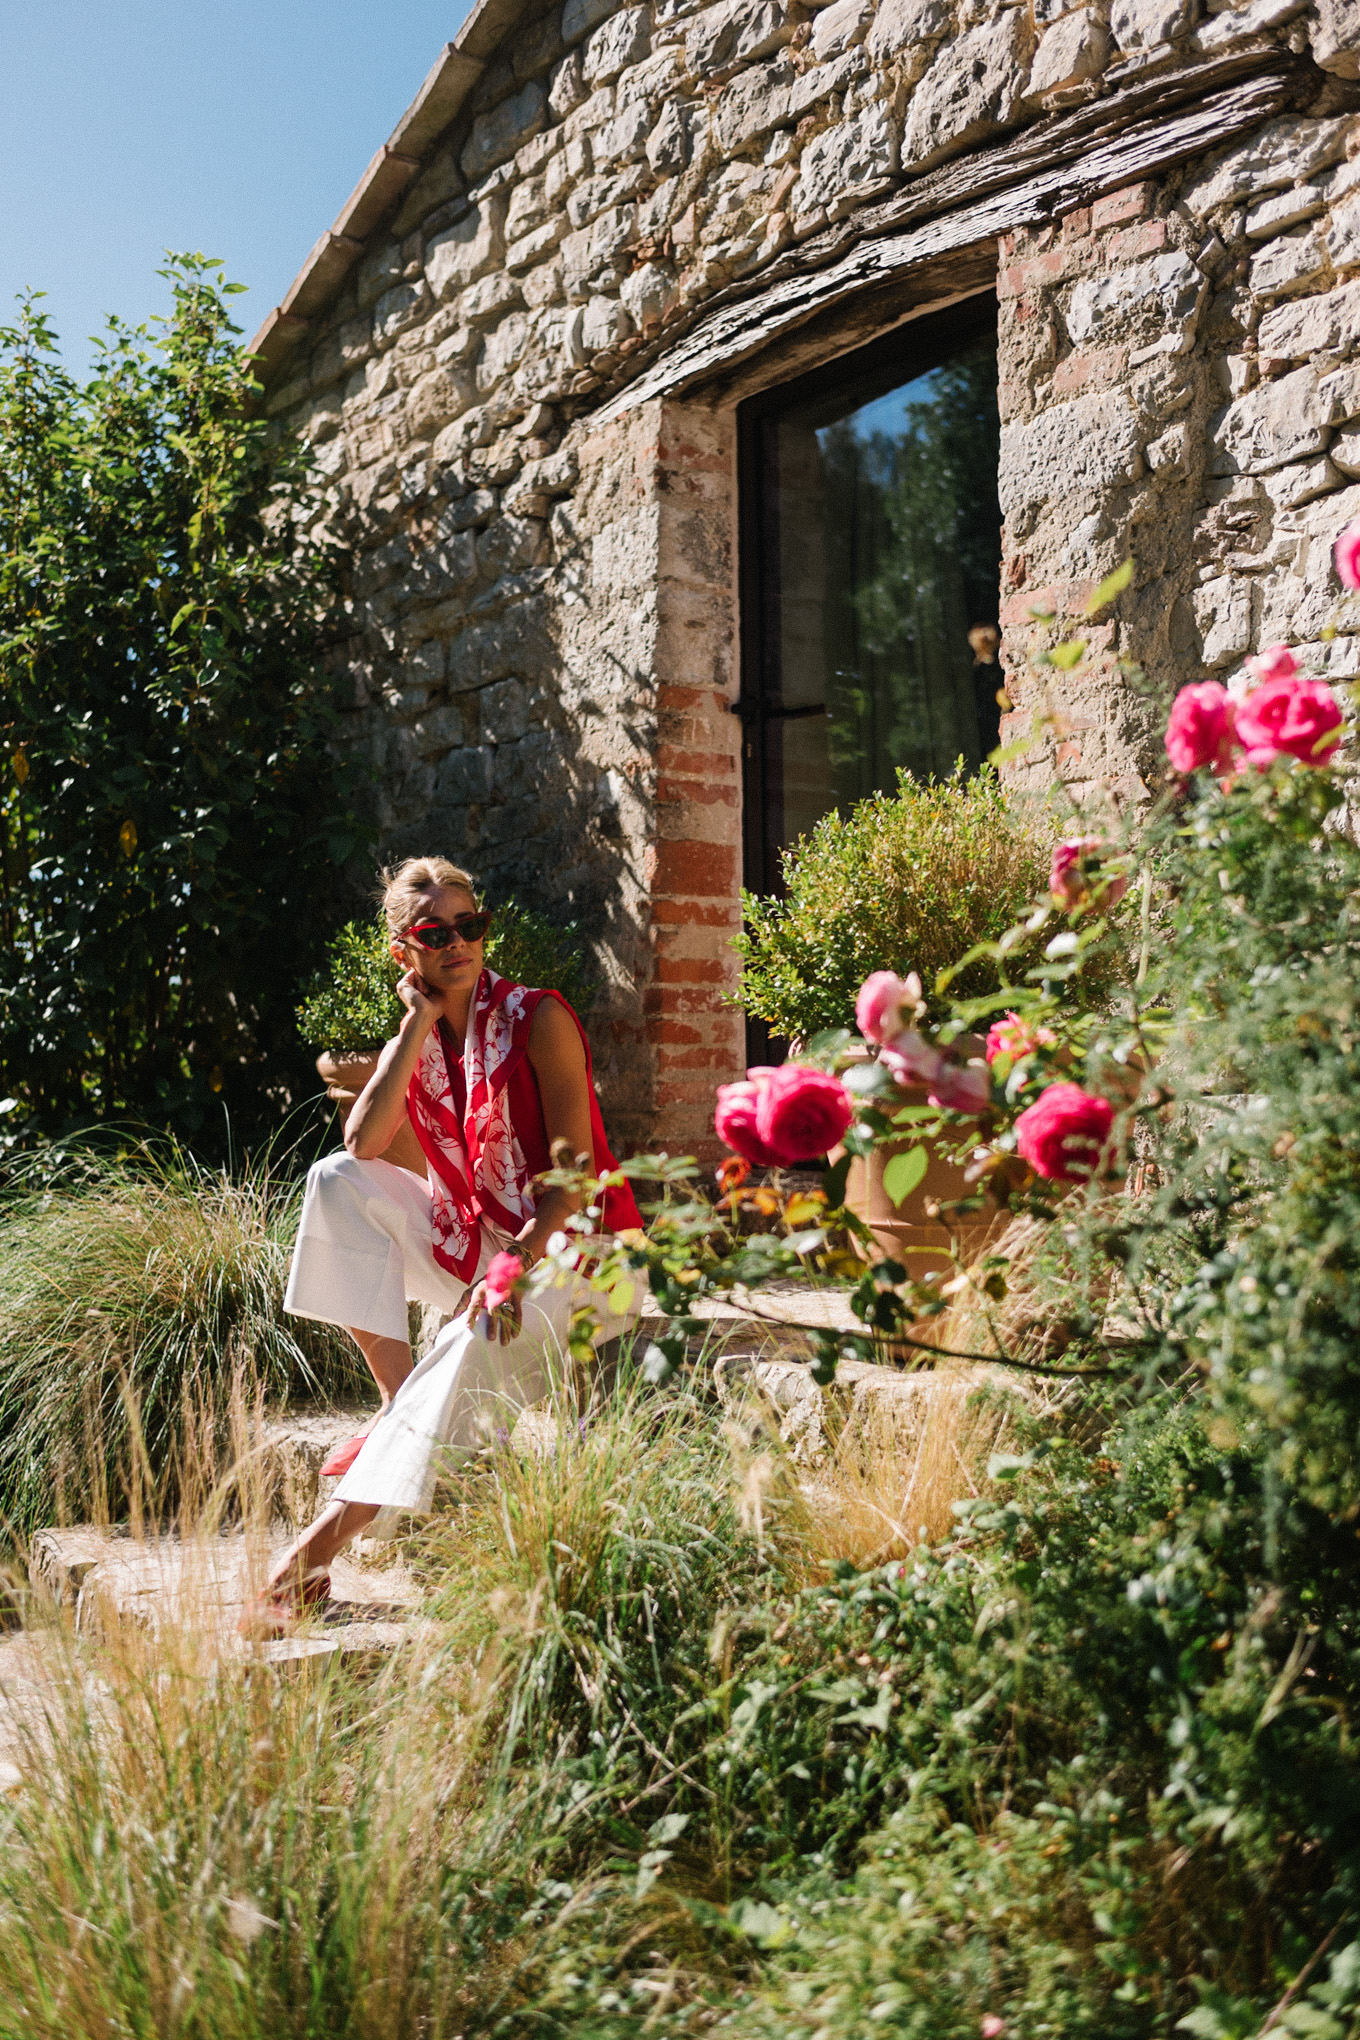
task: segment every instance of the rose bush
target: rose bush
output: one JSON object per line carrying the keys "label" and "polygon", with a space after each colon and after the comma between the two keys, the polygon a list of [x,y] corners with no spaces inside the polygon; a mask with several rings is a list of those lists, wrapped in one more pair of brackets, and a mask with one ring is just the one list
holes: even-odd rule
{"label": "rose bush", "polygon": [[1173,705],[1163,743],[1174,770],[1185,775],[1206,767],[1224,779],[1244,765],[1267,769],[1284,756],[1315,767],[1327,764],[1338,747],[1343,715],[1334,692],[1325,682],[1299,673],[1294,655],[1287,646],[1277,645],[1245,664],[1262,683],[1237,704],[1218,682],[1195,683],[1180,690]]}
{"label": "rose bush", "polygon": [[865,981],[857,996],[855,1007],[856,1024],[867,1041],[881,1045],[904,1029],[922,1003],[922,985],[919,976],[914,972],[903,978],[887,970],[872,973]]}
{"label": "rose bush", "polygon": [[1253,691],[1239,707],[1236,717],[1236,735],[1245,748],[1245,763],[1267,767],[1282,755],[1291,756],[1308,765],[1326,764],[1337,749],[1342,718],[1341,708],[1329,686],[1321,682],[1297,676],[1274,678]]}
{"label": "rose bush", "polygon": [[985,1066],[975,1062],[962,1065],[945,1062],[933,1077],[928,1101],[933,1105],[971,1117],[980,1115],[991,1102],[991,1083]]}
{"label": "rose bush", "polygon": [[523,1262],[517,1254],[501,1251],[494,1256],[488,1266],[485,1278],[485,1301],[488,1310],[495,1310],[508,1301],[525,1271]]}
{"label": "rose bush", "polygon": [[[876,1255],[850,1291],[857,1329],[813,1334],[819,1381],[842,1360],[912,1356],[948,1392],[983,1359],[989,1399],[1003,1371],[1065,1379],[1026,1407],[1013,1443],[954,1504],[954,1525],[906,1562],[848,1561],[784,1611],[764,1603],[724,1661],[722,1771],[756,1826],[802,1809],[768,1891],[795,1956],[785,1997],[754,2034],[938,2029],[960,1986],[959,1919],[980,1957],[950,2034],[1004,2031],[1242,2040],[1272,2031],[1342,2040],[1360,2011],[1354,1892],[1360,1891],[1360,1457],[1360,847],[1343,821],[1348,782],[1338,763],[1343,699],[1278,645],[1258,655],[1241,705],[1215,680],[1181,690],[1165,727],[1174,778],[1139,812],[1072,841],[1058,884],[993,945],[998,989],[950,999],[939,979],[909,1012],[895,986],[866,986],[863,1014],[879,1054],[850,1061],[848,1029],[804,1050],[828,1078],[841,1068],[852,1117],[820,1193],[746,1189],[744,1163],[726,1164],[715,1204],[677,1202],[680,1165],[651,1163],[665,1199],[645,1254],[676,1366],[701,1328],[695,1298],[799,1270],[846,1276],[845,1160],[890,1146],[903,1185],[913,1178],[912,1140],[951,1145],[971,1193],[935,1205],[946,1269],[922,1276]],[[1018,1221],[969,1261],[964,1219],[996,1209]],[[1128,878],[1129,901],[1107,927],[1091,879]],[[1101,978],[1098,961],[1137,925],[1132,967]],[[759,1072],[745,1105],[769,1134],[772,1077]],[[793,1849],[819,1864],[815,1898],[789,1874]],[[1360,584],[1360,524],[1338,570]],[[711,1810],[694,1799],[686,1849]],[[939,1109],[902,1097],[923,1079]],[[844,1853],[826,1875],[834,1820]],[[985,1031],[987,1068],[966,1058]]]}
{"label": "rose bush", "polygon": [[1263,653],[1248,658],[1244,661],[1246,668],[1259,683],[1291,679],[1297,676],[1298,670],[1293,650],[1286,644],[1280,643],[1267,648]]}
{"label": "rose bush", "polygon": [[1097,1174],[1108,1151],[1115,1114],[1109,1099],[1089,1093],[1073,1082],[1056,1082],[1047,1087],[1036,1102],[1020,1113],[1015,1122],[1016,1148],[1045,1181],[1082,1182]]}
{"label": "rose bush", "polygon": [[1206,767],[1221,775],[1232,771],[1235,741],[1235,706],[1225,687],[1217,681],[1206,681],[1181,688],[1172,708],[1165,737],[1165,747],[1175,771],[1187,774]]}
{"label": "rose bush", "polygon": [[1082,911],[1089,907],[1109,912],[1123,897],[1128,885],[1127,873],[1117,865],[1107,868],[1117,853],[1100,837],[1089,836],[1062,841],[1053,850],[1049,876],[1049,888],[1054,904],[1070,914]]}
{"label": "rose bush", "polygon": [[746,1080],[718,1087],[714,1126],[720,1138],[737,1154],[759,1167],[777,1166],[777,1157],[760,1136],[757,1126],[756,1111],[760,1082],[774,1073],[771,1069],[752,1067]]}
{"label": "rose bush", "polygon": [[756,1129],[762,1143],[778,1164],[791,1167],[825,1153],[843,1137],[853,1117],[853,1104],[843,1085],[834,1076],[792,1062],[774,1071],[757,1086]]}
{"label": "rose bush", "polygon": [[1050,1028],[1031,1024],[1015,1011],[1008,1011],[1001,1020],[993,1023],[986,1038],[985,1057],[989,1065],[1004,1054],[1015,1064],[1042,1049],[1057,1046],[1057,1037]]}
{"label": "rose bush", "polygon": [[1334,548],[1334,561],[1338,577],[1346,588],[1360,591],[1360,519],[1355,519],[1337,538]]}
{"label": "rose bush", "polygon": [[793,1062],[778,1068],[752,1066],[745,1081],[719,1087],[714,1126],[721,1139],[745,1160],[761,1167],[790,1167],[822,1155],[839,1141],[853,1117],[853,1107],[842,1083],[825,1072]]}

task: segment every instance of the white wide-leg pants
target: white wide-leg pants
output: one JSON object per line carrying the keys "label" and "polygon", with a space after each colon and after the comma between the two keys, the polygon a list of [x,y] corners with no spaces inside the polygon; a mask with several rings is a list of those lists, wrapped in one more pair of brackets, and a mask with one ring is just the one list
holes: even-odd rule
{"label": "white wide-leg pants", "polygon": [[[513,1428],[520,1409],[545,1397],[566,1370],[571,1313],[590,1299],[601,1305],[582,1279],[564,1277],[523,1304],[521,1332],[506,1345],[487,1337],[462,1314],[453,1318],[374,1424],[366,1443],[331,1499],[378,1506],[380,1513],[367,1534],[375,1538],[391,1537],[404,1513],[429,1513],[437,1474]],[[459,1313],[468,1290],[433,1260],[428,1187],[411,1173],[381,1161],[358,1161],[341,1151],[316,1164],[310,1174],[284,1307],[289,1312],[405,1340],[407,1298]],[[595,1344],[620,1336],[636,1319],[645,1293],[645,1277],[639,1276],[628,1309],[596,1320]],[[509,1237],[484,1220],[478,1279]]]}
{"label": "white wide-leg pants", "polygon": [[[403,1341],[408,1338],[407,1300],[434,1305],[447,1314],[459,1310],[468,1287],[434,1260],[428,1183],[407,1170],[381,1160],[357,1160],[342,1149],[324,1157],[310,1169],[284,1304],[287,1312]],[[509,1243],[509,1236],[483,1222],[482,1250],[473,1280],[481,1278],[494,1254]]]}

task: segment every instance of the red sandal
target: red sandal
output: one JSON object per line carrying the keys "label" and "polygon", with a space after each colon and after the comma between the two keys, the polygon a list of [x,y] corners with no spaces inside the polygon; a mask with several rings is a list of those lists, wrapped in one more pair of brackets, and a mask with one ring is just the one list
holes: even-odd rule
{"label": "red sandal", "polygon": [[365,1430],[339,1445],[322,1464],[319,1471],[321,1477],[329,1478],[343,1475],[349,1471],[369,1437],[369,1433]]}
{"label": "red sandal", "polygon": [[330,1574],[327,1568],[317,1567],[298,1577],[286,1577],[272,1584],[244,1608],[238,1624],[238,1633],[255,1641],[288,1634],[311,1611],[324,1605],[330,1598]]}

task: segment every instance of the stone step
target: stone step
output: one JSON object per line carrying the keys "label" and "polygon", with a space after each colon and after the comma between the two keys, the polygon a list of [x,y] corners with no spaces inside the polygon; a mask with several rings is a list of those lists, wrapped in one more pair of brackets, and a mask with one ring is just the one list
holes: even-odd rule
{"label": "stone step", "polygon": [[332,1451],[360,1431],[369,1428],[377,1412],[376,1391],[373,1402],[365,1406],[319,1406],[297,1405],[266,1418],[262,1427],[257,1467],[252,1474],[252,1484],[258,1483],[259,1501],[268,1514],[298,1528],[312,1521],[329,1497],[337,1481],[324,1479],[319,1470]]}
{"label": "stone step", "polygon": [[332,1567],[332,1600],[321,1614],[291,1635],[257,1641],[240,1638],[235,1627],[244,1602],[275,1554],[242,1535],[177,1542],[170,1538],[142,1540],[88,1526],[40,1532],[33,1543],[32,1574],[38,1593],[74,1608],[74,1631],[47,1623],[30,1607],[33,1628],[0,1635],[0,1796],[16,1788],[27,1769],[48,1763],[54,1739],[59,1742],[63,1684],[75,1680],[83,1691],[82,1708],[99,1707],[100,1646],[129,1622],[153,1635],[170,1627],[203,1664],[232,1663],[248,1674],[253,1668],[298,1666],[339,1658],[360,1668],[378,1665],[403,1646],[437,1632],[438,1625],[416,1614],[420,1596],[405,1567],[365,1565],[347,1554]]}
{"label": "stone step", "polygon": [[0,1636],[0,1796],[13,1790],[22,1780],[27,1753],[36,1743],[45,1745],[44,1703],[49,1702],[62,1669],[60,1654],[51,1637],[39,1633],[13,1632]]}
{"label": "stone step", "polygon": [[765,1406],[793,1460],[803,1464],[816,1464],[846,1431],[870,1432],[885,1423],[901,1433],[919,1431],[936,1399],[957,1397],[961,1389],[1000,1384],[1023,1396],[1028,1390],[1022,1379],[982,1363],[906,1371],[873,1363],[841,1361],[830,1387],[822,1388],[812,1377],[806,1362],[766,1350],[731,1351],[720,1356],[714,1366],[714,1383],[723,1406],[736,1417],[754,1401]]}
{"label": "stone step", "polygon": [[193,1626],[220,1641],[227,1654],[272,1662],[327,1653],[388,1651],[416,1631],[410,1618],[422,1598],[407,1569],[399,1563],[374,1564],[363,1551],[343,1554],[331,1567],[332,1597],[325,1611],[299,1635],[255,1645],[236,1637],[236,1623],[244,1604],[288,1542],[280,1537],[267,1547],[242,1533],[182,1540],[174,1537],[142,1538],[90,1525],[37,1532],[31,1548],[30,1575],[36,1591],[75,1610],[77,1631],[97,1632],[111,1622],[132,1621],[152,1629]]}

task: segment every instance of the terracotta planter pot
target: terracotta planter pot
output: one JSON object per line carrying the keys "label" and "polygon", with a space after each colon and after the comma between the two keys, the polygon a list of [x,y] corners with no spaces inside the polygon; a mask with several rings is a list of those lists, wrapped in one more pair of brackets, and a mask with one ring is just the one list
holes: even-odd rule
{"label": "terracotta planter pot", "polygon": [[[943,1222],[928,1215],[927,1203],[961,1199],[975,1194],[975,1186],[966,1182],[963,1169],[949,1158],[946,1149],[959,1145],[957,1132],[939,1144],[910,1132],[900,1140],[875,1149],[869,1157],[852,1159],[847,1181],[846,1206],[868,1224],[881,1254],[901,1262],[916,1279],[950,1264],[950,1232]],[[965,1261],[975,1258],[1005,1230],[1009,1214],[985,1209],[954,1221]],[[883,1184],[886,1164],[894,1156],[924,1145],[929,1160],[922,1182],[897,1206]],[[927,1088],[923,1083],[900,1086],[899,1106],[927,1106]],[[830,1156],[833,1163],[843,1151],[836,1148]],[[854,1059],[867,1061],[867,1050]]]}
{"label": "terracotta planter pot", "polygon": [[[352,1053],[324,1052],[316,1058],[316,1067],[327,1087],[328,1094],[336,1106],[342,1132],[355,1101],[376,1069],[380,1050]],[[403,1168],[424,1179],[427,1173],[425,1157],[408,1118],[403,1121],[394,1139],[380,1158]]]}

